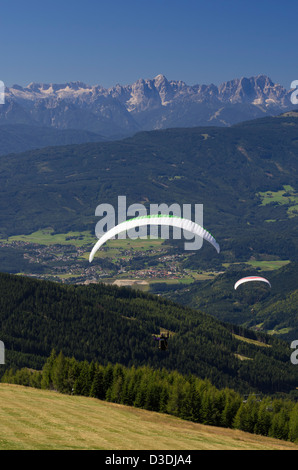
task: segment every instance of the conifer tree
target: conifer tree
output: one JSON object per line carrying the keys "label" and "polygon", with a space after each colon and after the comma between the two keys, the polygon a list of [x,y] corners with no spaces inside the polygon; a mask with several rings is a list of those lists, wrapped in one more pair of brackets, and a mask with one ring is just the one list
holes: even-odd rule
{"label": "conifer tree", "polygon": [[51,389],[53,386],[52,374],[53,366],[57,357],[56,351],[53,349],[43,368],[42,373],[41,388],[46,389]]}
{"label": "conifer tree", "polygon": [[241,399],[240,395],[234,391],[233,390],[225,389],[225,404],[221,417],[221,425],[224,427],[232,427],[233,423],[233,421],[242,402]]}
{"label": "conifer tree", "polygon": [[62,393],[66,393],[70,391],[68,387],[67,378],[68,373],[67,366],[67,361],[61,351],[55,360],[52,366],[51,376],[54,389]]}
{"label": "conifer tree", "polygon": [[274,414],[269,432],[269,436],[279,439],[286,440],[288,439],[289,431],[289,421],[288,416],[286,411],[283,407],[278,413]]}
{"label": "conifer tree", "polygon": [[272,413],[273,409],[271,405],[271,399],[269,398],[267,399],[263,399],[261,403],[260,404],[257,416],[257,421],[254,428],[254,432],[257,434],[261,434],[262,435],[267,436],[272,423]]}
{"label": "conifer tree", "polygon": [[91,386],[89,382],[89,365],[87,361],[83,361],[81,368],[80,374],[76,381],[75,381],[73,389],[73,393],[76,395],[89,396],[90,394],[90,390]]}
{"label": "conifer tree", "polygon": [[106,395],[109,389],[113,382],[113,378],[114,368],[112,364],[110,363],[105,367],[103,377],[103,386],[105,394]]}
{"label": "conifer tree", "polygon": [[238,410],[233,424],[235,428],[240,429],[247,432],[253,433],[255,425],[257,421],[258,405],[254,396],[249,396],[246,402],[242,403]]}
{"label": "conifer tree", "polygon": [[292,410],[290,414],[289,427],[289,439],[293,442],[297,442],[298,444],[298,403],[296,403]]}
{"label": "conifer tree", "polygon": [[103,367],[99,366],[96,370],[94,376],[90,391],[90,396],[96,398],[103,400],[105,399],[105,392],[103,380],[104,372]]}

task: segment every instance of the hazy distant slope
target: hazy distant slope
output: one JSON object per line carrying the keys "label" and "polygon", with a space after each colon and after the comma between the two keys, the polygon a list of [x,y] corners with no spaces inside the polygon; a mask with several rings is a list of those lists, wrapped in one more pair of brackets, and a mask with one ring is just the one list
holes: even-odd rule
{"label": "hazy distant slope", "polygon": [[88,131],[68,129],[57,129],[49,127],[32,126],[23,124],[0,125],[0,155],[4,155],[12,153],[18,153],[33,149],[61,145],[78,144],[84,142],[99,142],[104,140],[103,136]]}

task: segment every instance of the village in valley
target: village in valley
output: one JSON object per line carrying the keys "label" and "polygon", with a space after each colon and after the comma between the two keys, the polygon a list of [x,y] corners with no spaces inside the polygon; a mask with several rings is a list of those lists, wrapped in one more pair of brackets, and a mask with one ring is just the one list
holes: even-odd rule
{"label": "village in valley", "polygon": [[0,240],[0,248],[13,250],[23,258],[25,269],[21,272],[16,273],[40,279],[51,280],[67,284],[87,284],[101,282],[114,283],[118,285],[147,285],[151,282],[168,282],[172,283],[189,282],[193,280],[193,273],[181,267],[181,261],[192,254],[178,253],[176,247],[163,244],[163,240],[111,240],[97,255],[93,262],[89,263],[88,259],[92,244],[85,244],[87,238],[77,235],[65,235],[63,239],[56,240],[54,234],[50,244],[45,236],[50,234],[43,231],[43,235],[36,242],[33,237],[27,236],[14,237],[4,240]]}

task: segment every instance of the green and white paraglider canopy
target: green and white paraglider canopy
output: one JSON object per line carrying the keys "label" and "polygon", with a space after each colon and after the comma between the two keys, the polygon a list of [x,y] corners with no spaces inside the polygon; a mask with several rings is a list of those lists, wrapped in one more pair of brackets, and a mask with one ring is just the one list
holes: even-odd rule
{"label": "green and white paraglider canopy", "polygon": [[148,215],[134,218],[121,223],[109,230],[97,241],[92,250],[89,257],[89,262],[91,263],[97,250],[107,241],[122,232],[139,226],[158,225],[164,225],[176,227],[190,232],[201,237],[213,245],[217,252],[219,253],[220,249],[219,245],[211,234],[200,225],[188,219],[169,215]]}

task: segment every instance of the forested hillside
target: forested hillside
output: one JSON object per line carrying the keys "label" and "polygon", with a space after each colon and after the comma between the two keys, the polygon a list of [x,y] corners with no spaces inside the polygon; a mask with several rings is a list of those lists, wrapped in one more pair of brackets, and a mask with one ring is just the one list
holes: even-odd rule
{"label": "forested hillside", "polygon": [[193,285],[170,291],[166,285],[155,286],[155,292],[160,293],[184,305],[200,309],[223,321],[247,327],[256,327],[260,330],[275,334],[289,342],[298,338],[298,288],[297,284],[298,274],[298,263],[292,262],[279,269],[260,273],[270,280],[271,288],[261,283],[251,283],[234,290],[234,284],[241,277],[257,274],[259,272],[246,265],[235,265],[222,274],[212,280],[193,283]]}
{"label": "forested hillside", "polygon": [[[0,337],[6,348],[6,364],[0,368],[3,373],[9,368],[29,367],[40,370],[53,349],[78,360],[97,361],[102,365],[119,363],[126,366],[139,366],[144,365],[193,374],[198,377],[210,379],[213,385],[221,388],[227,386],[243,393],[254,391],[270,393],[294,391],[298,381],[298,369],[290,361],[291,350],[288,344],[266,335],[223,324],[212,317],[189,307],[183,307],[163,298],[123,288],[101,284],[85,286],[64,286],[51,282],[34,280],[26,277],[0,274]],[[167,351],[160,351],[153,335],[159,335],[162,329],[171,332]]]}

